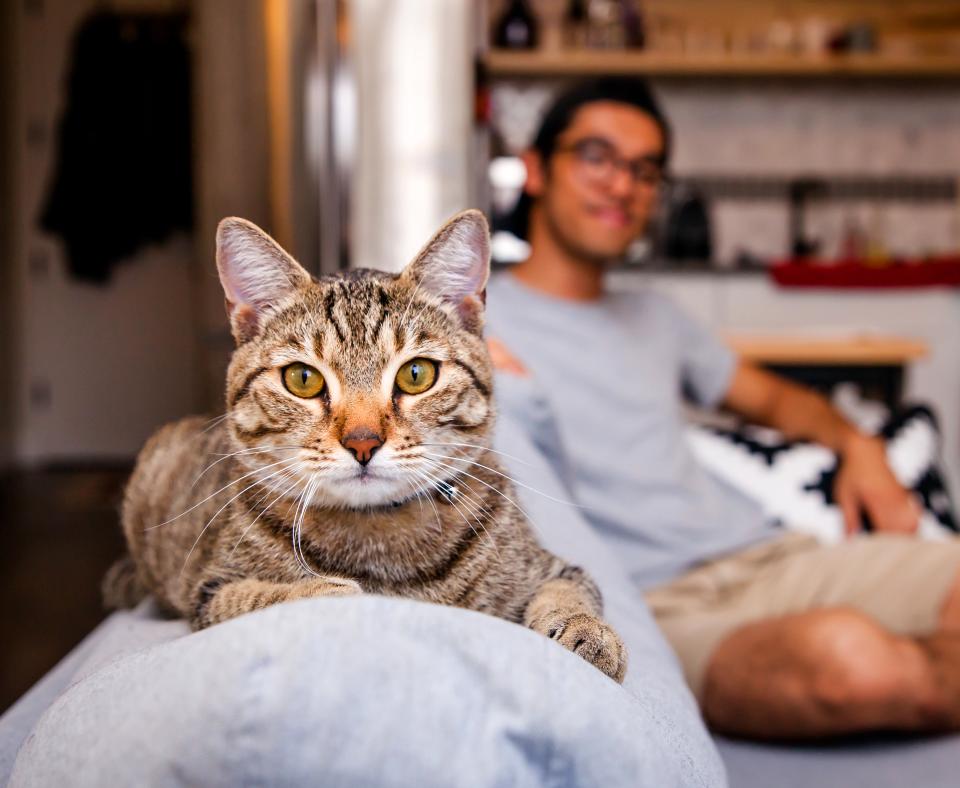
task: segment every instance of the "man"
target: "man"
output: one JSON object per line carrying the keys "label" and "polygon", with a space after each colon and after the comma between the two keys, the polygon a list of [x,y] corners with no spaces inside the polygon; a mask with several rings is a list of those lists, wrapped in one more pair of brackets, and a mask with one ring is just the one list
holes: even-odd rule
{"label": "man", "polygon": [[[645,229],[669,153],[669,126],[643,82],[626,78],[599,80],[570,90],[548,112],[532,148],[524,156],[528,174],[520,211],[531,248],[529,259],[492,281],[488,291],[488,331],[495,360],[503,371],[532,376],[556,414],[572,470],[575,491],[589,519],[623,558],[676,652],[708,722],[719,732],[745,737],[800,738],[882,729],[935,731],[960,728],[960,543],[927,543],[913,538],[920,510],[889,469],[881,440],[860,433],[820,396],[746,363],[657,294],[617,295],[604,290],[604,273]],[[826,547],[767,524],[756,506],[699,469],[683,438],[682,387],[704,406],[722,405],[748,419],[830,447],[843,458],[834,491],[851,537],[840,546]],[[859,536],[861,512],[867,512],[878,534]]]}

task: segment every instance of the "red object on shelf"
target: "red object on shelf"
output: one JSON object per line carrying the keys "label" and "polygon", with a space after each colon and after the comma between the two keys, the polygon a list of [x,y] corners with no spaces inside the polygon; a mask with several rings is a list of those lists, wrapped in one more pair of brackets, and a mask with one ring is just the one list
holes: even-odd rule
{"label": "red object on shelf", "polygon": [[895,260],[883,266],[852,260],[829,263],[820,261],[791,259],[777,262],[769,266],[770,277],[781,287],[836,288],[867,288],[871,289],[937,287],[960,287],[960,255],[915,260]]}

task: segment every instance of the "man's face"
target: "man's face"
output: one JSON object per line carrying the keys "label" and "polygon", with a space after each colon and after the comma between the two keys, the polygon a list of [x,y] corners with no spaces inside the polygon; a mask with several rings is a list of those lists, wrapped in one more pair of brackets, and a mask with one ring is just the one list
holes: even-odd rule
{"label": "man's face", "polygon": [[630,244],[644,231],[657,195],[664,144],[663,134],[654,120],[647,114],[632,106],[616,102],[600,101],[581,106],[571,123],[557,139],[554,152],[546,164],[535,155],[526,156],[528,172],[526,191],[537,200],[548,230],[559,244],[576,258],[603,264],[621,258]]}

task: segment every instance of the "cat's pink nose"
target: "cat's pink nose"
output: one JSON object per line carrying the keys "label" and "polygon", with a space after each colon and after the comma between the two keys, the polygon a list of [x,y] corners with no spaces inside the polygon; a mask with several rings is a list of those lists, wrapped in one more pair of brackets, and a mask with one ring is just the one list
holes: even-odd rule
{"label": "cat's pink nose", "polygon": [[343,436],[341,443],[354,457],[360,464],[365,466],[372,458],[375,453],[383,444],[383,439],[369,428],[358,428]]}

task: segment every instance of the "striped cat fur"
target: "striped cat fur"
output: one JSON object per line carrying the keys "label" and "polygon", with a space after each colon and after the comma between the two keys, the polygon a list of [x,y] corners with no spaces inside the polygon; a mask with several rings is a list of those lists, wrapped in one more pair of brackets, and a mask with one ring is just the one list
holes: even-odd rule
{"label": "striped cat fur", "polygon": [[[315,280],[262,230],[240,218],[223,219],[217,231],[217,262],[236,346],[227,373],[226,414],[214,421],[191,417],[160,429],[143,448],[124,496],[122,519],[129,554],[107,574],[103,588],[108,605],[121,606],[148,594],[199,629],[269,605],[307,597],[381,593],[473,609],[526,625],[578,654],[618,682],[624,678],[627,654],[618,635],[603,621],[601,595],[589,576],[540,547],[490,444],[494,414],[492,368],[482,335],[484,291],[489,269],[489,234],[483,214],[468,210],[449,221],[400,275],[362,269]],[[398,386],[398,371],[412,359],[429,359],[437,373],[431,388],[407,395]],[[285,386],[284,369],[304,363],[323,377],[323,388],[316,396],[300,397]]]}

